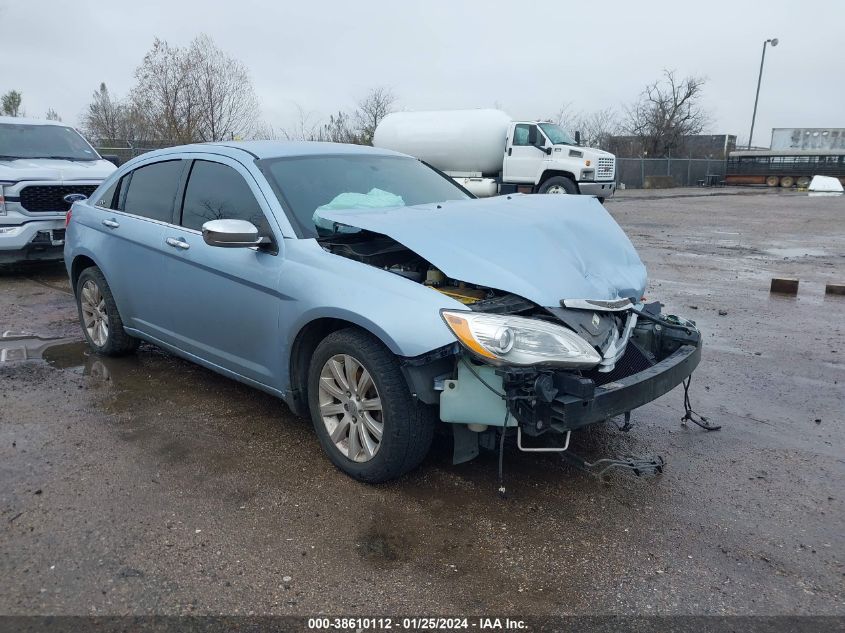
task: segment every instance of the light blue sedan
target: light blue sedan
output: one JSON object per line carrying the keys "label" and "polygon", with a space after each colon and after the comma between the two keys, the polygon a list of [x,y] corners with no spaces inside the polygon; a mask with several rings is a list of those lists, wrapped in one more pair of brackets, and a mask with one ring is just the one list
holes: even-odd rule
{"label": "light blue sedan", "polygon": [[437,424],[452,432],[455,463],[473,458],[481,448],[502,447],[505,433],[516,434],[520,449],[562,447],[573,430],[632,410],[672,389],[690,375],[700,360],[701,337],[691,321],[661,314],[659,303],[642,304],[647,274],[632,244],[599,202],[590,197],[514,195],[478,200],[448,177],[414,158],[386,150],[338,144],[257,141],[191,145],[150,152],[124,164],[87,199],[77,199],[68,213],[65,256],[85,339],[95,352],[107,355],[131,353],[142,340],[281,398],[299,415],[310,415],[322,445],[332,462],[347,474],[369,483],[390,480],[414,468],[426,457]]}

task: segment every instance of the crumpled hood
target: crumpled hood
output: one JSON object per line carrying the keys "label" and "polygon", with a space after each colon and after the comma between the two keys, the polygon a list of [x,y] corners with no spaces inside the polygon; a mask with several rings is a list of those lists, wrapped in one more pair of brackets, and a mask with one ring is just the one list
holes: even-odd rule
{"label": "crumpled hood", "polygon": [[562,299],[600,299],[641,298],[647,282],[646,271],[630,240],[601,204],[593,197],[549,195],[511,195],[488,198],[384,209],[323,211],[319,215],[331,221],[386,235],[422,256],[450,278],[513,293],[546,307],[559,306]]}
{"label": "crumpled hood", "polygon": [[103,180],[116,169],[115,165],[108,161],[103,160],[87,161],[77,161],[46,159],[18,159],[14,160],[0,160],[0,181],[34,181],[38,180],[59,181]]}

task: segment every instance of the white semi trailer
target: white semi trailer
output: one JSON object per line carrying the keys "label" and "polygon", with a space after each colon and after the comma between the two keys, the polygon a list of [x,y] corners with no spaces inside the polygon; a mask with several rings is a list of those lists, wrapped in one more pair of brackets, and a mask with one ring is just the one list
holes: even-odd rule
{"label": "white semi trailer", "polygon": [[538,121],[515,121],[503,111],[492,109],[402,112],[393,113],[384,118],[375,131],[373,145],[412,155],[444,172],[478,197],[515,192],[595,195],[601,200],[615,193],[616,160],[614,155],[598,149],[583,147],[556,124]]}

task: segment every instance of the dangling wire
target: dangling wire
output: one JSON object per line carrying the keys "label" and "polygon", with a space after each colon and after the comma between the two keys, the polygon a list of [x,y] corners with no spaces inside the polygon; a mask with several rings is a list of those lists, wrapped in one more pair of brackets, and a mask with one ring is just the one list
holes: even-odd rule
{"label": "dangling wire", "polygon": [[503,479],[503,465],[504,443],[508,420],[509,420],[509,411],[507,411],[505,417],[503,426],[501,432],[499,446],[498,473],[498,493],[500,497],[505,498],[506,496],[506,490]]}
{"label": "dangling wire", "polygon": [[715,431],[721,429],[721,425],[714,425],[709,423],[706,417],[700,415],[693,411],[690,400],[689,391],[692,374],[683,381],[684,391],[684,403],[685,413],[680,422],[684,425],[689,421],[708,431]]}

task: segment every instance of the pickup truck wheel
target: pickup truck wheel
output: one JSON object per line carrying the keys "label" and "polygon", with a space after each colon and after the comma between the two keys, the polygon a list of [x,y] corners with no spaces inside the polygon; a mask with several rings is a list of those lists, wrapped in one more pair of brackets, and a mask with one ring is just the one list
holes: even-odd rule
{"label": "pickup truck wheel", "polygon": [[88,344],[95,352],[108,356],[121,356],[136,350],[141,341],[128,335],[124,330],[121,318],[109,287],[100,269],[96,267],[88,267],[80,274],[76,287],[76,298],[79,317],[84,336]]}
{"label": "pickup truck wheel", "polygon": [[553,176],[542,183],[538,192],[542,194],[577,194],[578,192],[577,187],[571,179],[563,176]]}
{"label": "pickup truck wheel", "polygon": [[313,423],[322,446],[335,466],[355,479],[370,483],[380,483],[396,478],[416,467],[429,452],[436,419],[431,408],[414,400],[400,369],[398,359],[375,337],[358,329],[350,328],[331,333],[318,345],[312,357],[308,378],[308,400]]}

